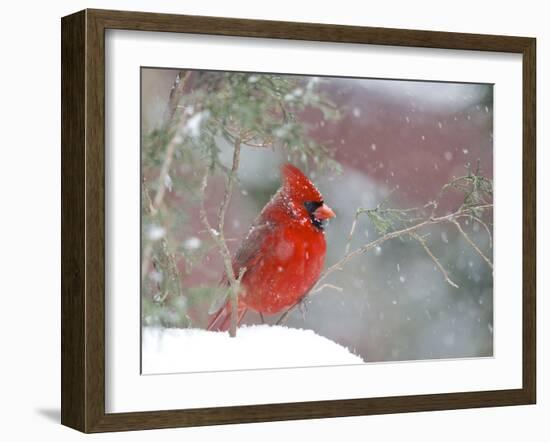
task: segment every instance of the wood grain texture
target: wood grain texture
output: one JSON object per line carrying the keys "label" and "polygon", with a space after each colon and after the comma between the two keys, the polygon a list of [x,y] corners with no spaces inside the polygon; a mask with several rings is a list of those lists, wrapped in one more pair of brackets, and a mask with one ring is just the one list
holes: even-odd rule
{"label": "wood grain texture", "polygon": [[86,432],[91,431],[103,417],[105,413],[105,268],[105,88],[104,80],[105,72],[104,26],[100,20],[95,19],[93,14],[86,10],[86,57],[88,66],[86,74],[86,168],[85,193],[87,209],[86,216],[86,307],[86,343],[87,347],[86,374],[87,399],[86,408]]}
{"label": "wood grain texture", "polygon": [[532,404],[536,402],[536,94],[536,39],[530,39],[523,51],[523,307],[523,387]]}
{"label": "wood grain texture", "polygon": [[399,29],[291,22],[213,17],[102,10],[87,10],[94,18],[101,21],[106,29],[116,29],[220,35],[297,40],[401,46],[484,51],[514,52],[521,53],[530,39],[523,37],[460,33]]}
{"label": "wood grain texture", "polygon": [[62,121],[61,134],[62,146],[61,169],[61,224],[62,240],[61,287],[62,291],[61,306],[62,331],[61,336],[61,372],[62,380],[61,423],[82,430],[85,425],[85,382],[84,378],[86,350],[85,343],[85,231],[85,202],[84,197],[85,153],[85,57],[84,53],[85,31],[85,12],[80,12],[62,19],[62,64],[61,68],[62,82]]}
{"label": "wood grain texture", "polygon": [[[315,418],[526,404],[534,403],[536,398],[535,307],[536,260],[535,249],[536,243],[535,70],[536,41],[532,38],[296,23],[97,10],[85,10],[62,19],[62,423],[85,432],[95,432]],[[105,413],[105,89],[105,61],[104,34],[106,29],[118,29],[303,40],[519,53],[523,55],[523,252],[523,385],[522,389],[328,401],[110,414]]]}

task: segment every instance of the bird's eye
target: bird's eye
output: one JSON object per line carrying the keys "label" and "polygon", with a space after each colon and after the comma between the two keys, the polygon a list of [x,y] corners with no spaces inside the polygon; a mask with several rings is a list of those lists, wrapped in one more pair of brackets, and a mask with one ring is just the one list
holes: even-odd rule
{"label": "bird's eye", "polygon": [[315,211],[316,210],[323,205],[323,202],[313,201],[306,201],[305,203],[304,201],[304,206],[310,215],[314,215],[313,214]]}

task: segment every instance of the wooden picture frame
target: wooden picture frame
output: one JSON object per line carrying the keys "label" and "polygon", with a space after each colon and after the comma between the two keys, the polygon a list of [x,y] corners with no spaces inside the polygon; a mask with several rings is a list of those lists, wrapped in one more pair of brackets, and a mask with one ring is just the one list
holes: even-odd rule
{"label": "wooden picture frame", "polygon": [[[536,149],[536,60],[536,42],[534,38],[316,24],[98,10],[85,10],[62,18],[62,331],[62,424],[86,432],[96,432],[317,418],[527,404],[535,404],[536,396]],[[522,55],[523,75],[523,334],[523,386],[518,389],[355,399],[140,412],[110,414],[105,412],[105,136],[105,33],[107,29],[150,31],[297,40],[516,53]]]}

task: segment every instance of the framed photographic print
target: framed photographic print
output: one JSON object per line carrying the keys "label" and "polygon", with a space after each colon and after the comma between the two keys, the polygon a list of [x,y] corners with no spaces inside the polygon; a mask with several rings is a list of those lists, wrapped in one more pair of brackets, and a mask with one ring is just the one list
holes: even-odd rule
{"label": "framed photographic print", "polygon": [[95,432],[528,404],[536,402],[535,278],[535,40],[530,38],[95,10],[87,10],[62,18],[62,423],[85,432]]}

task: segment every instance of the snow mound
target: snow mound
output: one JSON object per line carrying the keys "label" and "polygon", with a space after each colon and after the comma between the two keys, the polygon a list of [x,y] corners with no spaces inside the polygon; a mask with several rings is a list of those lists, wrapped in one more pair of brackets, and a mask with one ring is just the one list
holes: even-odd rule
{"label": "snow mound", "polygon": [[231,338],[227,332],[213,332],[200,329],[185,329],[146,327],[142,330],[142,374],[151,374],[256,369],[300,367],[359,364],[364,362],[360,357],[352,353],[346,348],[309,330],[288,328],[283,326],[254,325],[238,328],[237,338]]}

